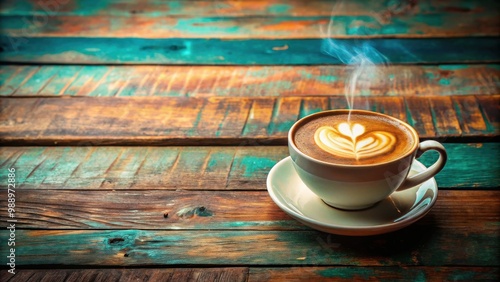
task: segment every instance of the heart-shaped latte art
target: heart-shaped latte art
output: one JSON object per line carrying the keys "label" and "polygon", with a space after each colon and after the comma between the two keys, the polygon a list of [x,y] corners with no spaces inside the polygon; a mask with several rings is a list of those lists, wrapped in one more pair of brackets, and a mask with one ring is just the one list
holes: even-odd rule
{"label": "heart-shaped latte art", "polygon": [[365,132],[365,127],[362,125],[357,123],[351,124],[346,122],[339,124],[337,128],[329,126],[322,126],[317,129],[314,136],[315,143],[323,150],[336,156],[347,158],[353,158],[357,160],[373,157],[384,154],[392,150],[395,144],[396,140],[395,136],[389,132],[379,131]]}

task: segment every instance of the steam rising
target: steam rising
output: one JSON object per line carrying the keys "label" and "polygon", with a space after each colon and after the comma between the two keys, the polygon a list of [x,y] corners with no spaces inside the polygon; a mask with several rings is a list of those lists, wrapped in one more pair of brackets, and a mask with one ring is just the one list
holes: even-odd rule
{"label": "steam rising", "polygon": [[[373,82],[381,79],[384,74],[382,68],[388,64],[388,59],[374,48],[368,41],[357,41],[338,39],[332,38],[332,29],[335,18],[333,12],[340,9],[343,4],[337,4],[332,12],[326,32],[321,28],[324,38],[321,51],[335,58],[343,63],[352,66],[350,75],[348,80],[345,84],[345,93],[348,107],[351,111],[354,107],[354,98],[356,91],[361,92],[369,90]],[[348,121],[350,120],[350,110],[349,112]]]}

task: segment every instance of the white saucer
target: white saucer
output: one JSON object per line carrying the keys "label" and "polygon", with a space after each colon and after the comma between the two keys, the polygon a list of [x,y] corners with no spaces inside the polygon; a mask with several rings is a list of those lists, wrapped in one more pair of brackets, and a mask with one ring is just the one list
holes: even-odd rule
{"label": "white saucer", "polygon": [[[267,181],[267,189],[274,202],[289,215],[306,225],[315,229],[333,234],[357,236],[375,235],[394,231],[412,224],[428,213],[437,200],[438,191],[436,181],[432,178],[420,185],[400,192],[395,192],[388,198],[367,209],[356,211],[348,211],[336,209],[327,205],[317,196],[307,188],[296,173],[291,158],[287,157],[275,165],[268,174]],[[414,174],[425,169],[424,165],[414,160],[410,174]]]}

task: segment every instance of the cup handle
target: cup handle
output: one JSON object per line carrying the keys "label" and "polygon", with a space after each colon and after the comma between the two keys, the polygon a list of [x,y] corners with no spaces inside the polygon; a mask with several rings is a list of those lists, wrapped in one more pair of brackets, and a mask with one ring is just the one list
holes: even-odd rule
{"label": "cup handle", "polygon": [[446,151],[444,147],[441,143],[431,140],[420,142],[415,158],[419,158],[423,153],[429,150],[434,150],[439,153],[439,157],[437,161],[431,166],[425,170],[413,176],[407,177],[403,184],[396,190],[399,191],[405,190],[409,188],[414,187],[428,180],[441,171],[445,164],[447,160],[447,155]]}

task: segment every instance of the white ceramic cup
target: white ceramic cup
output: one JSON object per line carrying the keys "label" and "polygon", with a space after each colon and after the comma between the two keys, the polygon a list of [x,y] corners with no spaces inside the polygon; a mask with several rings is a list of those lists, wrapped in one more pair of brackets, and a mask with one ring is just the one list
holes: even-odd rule
{"label": "white ceramic cup", "polygon": [[[410,150],[396,159],[380,163],[364,165],[352,165],[330,163],[313,158],[300,151],[294,143],[294,135],[297,129],[305,123],[320,116],[339,114],[347,114],[349,110],[331,110],[310,115],[299,120],[290,129],[288,135],[288,147],[296,172],[307,187],[329,205],[337,208],[349,210],[356,210],[368,208],[389,196],[396,191],[401,191],[418,185],[433,177],[445,166],[447,155],[444,146],[436,141],[426,141],[420,142],[417,132],[408,124],[390,116],[374,112],[361,110],[352,110],[351,115],[377,115],[397,122],[408,129],[412,137],[412,145]],[[439,158],[434,164],[425,170],[410,177],[408,175],[413,161],[427,150],[436,150],[439,154]]]}

